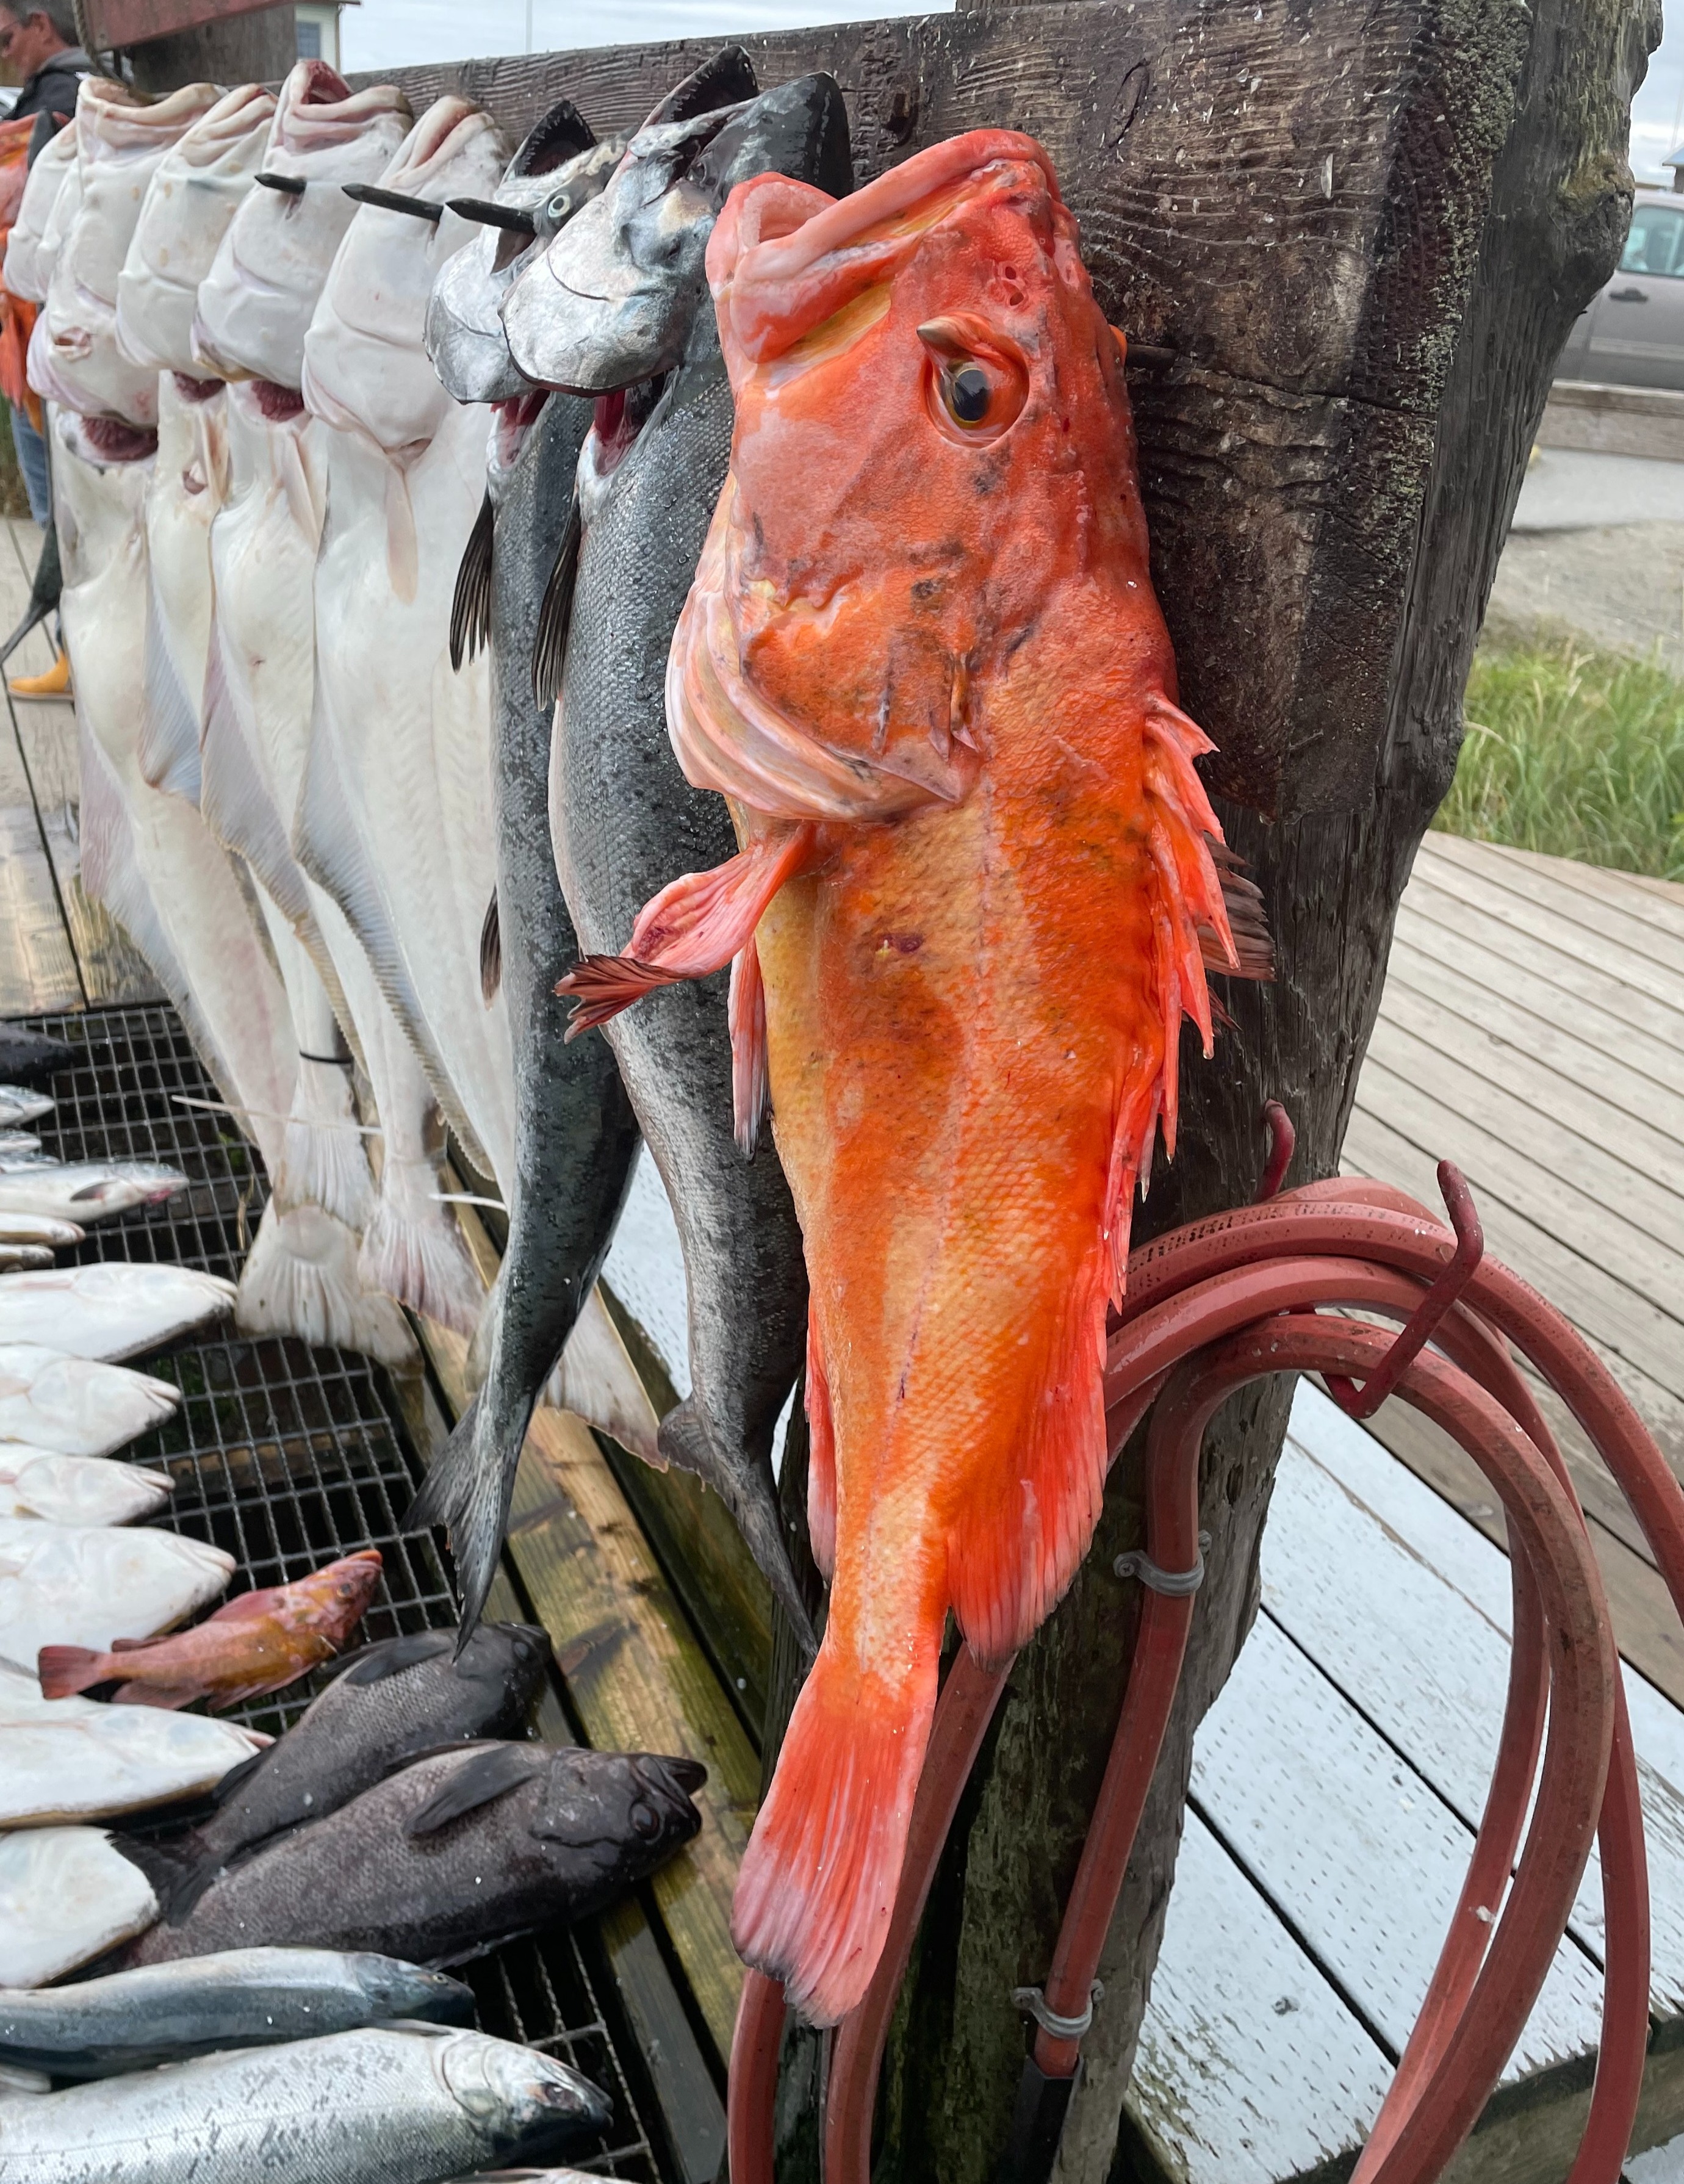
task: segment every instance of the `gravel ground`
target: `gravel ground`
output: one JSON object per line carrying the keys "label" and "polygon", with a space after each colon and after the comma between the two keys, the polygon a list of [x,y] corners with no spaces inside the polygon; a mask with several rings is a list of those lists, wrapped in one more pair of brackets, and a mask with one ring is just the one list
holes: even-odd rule
{"label": "gravel ground", "polygon": [[1487,627],[1494,636],[1517,625],[1545,622],[1571,627],[1602,646],[1643,657],[1656,653],[1670,671],[1684,677],[1684,523],[1653,521],[1573,529],[1514,530],[1502,555],[1488,610]]}

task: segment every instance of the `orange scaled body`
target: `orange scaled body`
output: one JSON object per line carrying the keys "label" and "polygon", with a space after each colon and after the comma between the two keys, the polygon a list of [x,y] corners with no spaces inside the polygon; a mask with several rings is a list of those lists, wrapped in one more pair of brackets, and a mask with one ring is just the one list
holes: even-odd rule
{"label": "orange scaled body", "polygon": [[736,1942],[816,2022],[832,2022],[859,2000],[882,1947],[932,1711],[947,1611],[985,1663],[1009,1658],[1060,1598],[1092,1538],[1107,1467],[1101,1384],[1106,1302],[1120,1286],[1132,1192],[1159,1122],[1173,1151],[1176,1047],[1184,1011],[1211,1036],[1202,956],[1239,968],[1209,843],[1220,834],[1190,760],[1210,744],[1175,708],[1173,652],[1152,588],[1120,345],[1097,305],[1045,153],[1021,135],[981,131],[931,148],[842,202],[774,176],[742,185],[717,226],[708,263],[737,404],[732,467],[671,655],[668,716],[688,777],[730,796],[746,852],[720,873],[676,883],[644,911],[620,974],[628,982],[692,973],[732,950],[740,1120],[749,1131],[766,1081],[811,1274],[812,1535],[832,1587],[827,1626],[741,1871]]}
{"label": "orange scaled body", "polygon": [[284,1687],[339,1652],[362,1617],[381,1574],[380,1551],[364,1549],[283,1586],[258,1590],[231,1600],[203,1623],[180,1632],[146,1641],[118,1641],[108,1653],[64,1646],[42,1648],[36,1666],[44,1697],[61,1698],[106,1681],[121,1682],[115,1702],[176,1709],[203,1696],[218,1710]]}

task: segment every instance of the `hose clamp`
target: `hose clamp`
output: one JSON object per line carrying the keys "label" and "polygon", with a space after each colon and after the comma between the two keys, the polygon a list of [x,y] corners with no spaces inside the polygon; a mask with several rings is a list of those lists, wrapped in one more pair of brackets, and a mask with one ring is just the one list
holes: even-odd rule
{"label": "hose clamp", "polygon": [[1097,1980],[1092,1983],[1087,2008],[1077,2017],[1061,2016],[1048,2008],[1041,1986],[1020,1987],[1012,1990],[1011,1999],[1014,2008],[1029,2017],[1053,2038],[1066,2041],[1080,2041],[1091,2028],[1095,2004],[1103,1998],[1103,1983]]}
{"label": "hose clamp", "polygon": [[1114,1563],[1114,1574],[1121,1579],[1135,1578],[1150,1590],[1169,1597],[1186,1597],[1198,1593],[1205,1577],[1204,1552],[1210,1545],[1211,1535],[1203,1530],[1198,1534],[1198,1553],[1195,1565],[1189,1571],[1167,1572],[1156,1564],[1143,1550],[1131,1551],[1117,1556]]}

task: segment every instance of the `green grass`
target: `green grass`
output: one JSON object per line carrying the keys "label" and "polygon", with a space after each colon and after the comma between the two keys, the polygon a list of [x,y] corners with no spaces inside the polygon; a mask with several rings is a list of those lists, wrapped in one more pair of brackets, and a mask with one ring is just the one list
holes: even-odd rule
{"label": "green grass", "polygon": [[1476,657],[1465,697],[1466,733],[1454,782],[1434,824],[1459,835],[1684,882],[1684,684],[1654,663],[1603,651],[1570,632],[1489,633]]}

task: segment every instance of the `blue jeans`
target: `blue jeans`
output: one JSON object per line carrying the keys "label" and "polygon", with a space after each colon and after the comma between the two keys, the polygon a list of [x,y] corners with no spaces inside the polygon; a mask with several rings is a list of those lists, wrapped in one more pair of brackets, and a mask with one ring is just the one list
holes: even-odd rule
{"label": "blue jeans", "polygon": [[11,409],[11,432],[32,516],[44,530],[50,521],[51,508],[47,448],[43,436],[36,431],[23,410]]}

